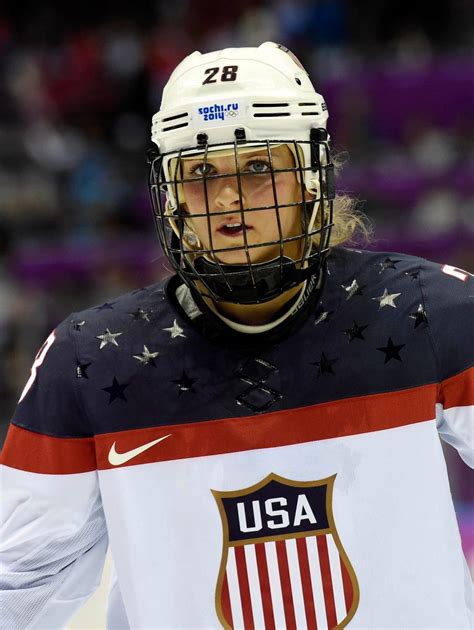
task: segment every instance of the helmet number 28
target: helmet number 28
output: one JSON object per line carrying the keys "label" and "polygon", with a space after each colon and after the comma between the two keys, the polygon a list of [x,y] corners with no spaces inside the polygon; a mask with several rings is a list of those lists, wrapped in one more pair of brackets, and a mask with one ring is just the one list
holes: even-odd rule
{"label": "helmet number 28", "polygon": [[220,67],[215,67],[207,68],[204,72],[205,75],[207,75],[202,84],[206,84],[217,83],[219,80],[225,82],[231,81],[235,81],[237,77],[238,66],[234,65],[222,67],[222,71],[219,78],[215,78],[221,69]]}

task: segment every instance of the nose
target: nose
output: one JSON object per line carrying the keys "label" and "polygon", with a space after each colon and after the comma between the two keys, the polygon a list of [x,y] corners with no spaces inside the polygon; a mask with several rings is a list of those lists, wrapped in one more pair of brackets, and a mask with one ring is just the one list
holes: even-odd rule
{"label": "nose", "polygon": [[[214,199],[216,208],[221,209],[232,209],[237,207],[240,208],[240,202],[239,185],[236,177],[230,178],[225,177],[220,181],[222,182],[217,191]],[[243,205],[243,198],[242,203]]]}

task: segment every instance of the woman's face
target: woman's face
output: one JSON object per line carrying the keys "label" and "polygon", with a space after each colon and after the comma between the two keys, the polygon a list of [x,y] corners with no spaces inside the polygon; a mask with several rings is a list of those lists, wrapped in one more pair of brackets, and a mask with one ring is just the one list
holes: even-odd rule
{"label": "woman's face", "polygon": [[[241,203],[239,193],[239,184],[236,175],[236,161],[233,154],[227,155],[208,153],[206,163],[199,156],[182,159],[183,180],[196,180],[184,182],[182,186],[184,201],[182,205],[189,216],[187,225],[198,237],[203,249],[223,250],[216,254],[219,260],[226,264],[244,264],[249,262],[243,246],[259,245],[248,250],[251,263],[269,261],[280,255],[280,229],[282,238],[301,235],[301,212],[302,190],[294,171],[275,173],[273,185],[267,148],[255,147],[238,153],[241,176]],[[273,169],[294,169],[295,161],[292,153],[286,144],[271,149]],[[301,255],[302,239],[296,239],[284,244],[283,250],[285,255],[297,260]],[[203,180],[204,169],[207,176],[220,175],[224,176],[206,180],[205,187]],[[206,213],[206,188],[208,201],[209,216],[195,216]],[[249,211],[245,209],[274,206],[270,209]],[[278,205],[275,210],[275,191]]]}

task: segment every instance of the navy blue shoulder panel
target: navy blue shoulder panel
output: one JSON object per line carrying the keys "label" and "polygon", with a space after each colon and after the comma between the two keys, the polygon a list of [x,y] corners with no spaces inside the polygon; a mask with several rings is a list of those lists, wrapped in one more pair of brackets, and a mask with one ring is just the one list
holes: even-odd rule
{"label": "navy blue shoulder panel", "polygon": [[[100,373],[105,367],[100,365],[100,359],[105,359],[102,364],[112,367],[117,358],[108,352],[95,352],[93,357],[81,350],[84,337],[92,340],[97,349],[124,345],[120,338],[123,333],[127,339],[130,331],[151,323],[158,304],[164,300],[163,284],[157,284],[121,296],[114,300],[71,315],[58,325],[39,350],[32,367],[31,373],[12,418],[12,423],[26,429],[50,436],[80,438],[94,435],[87,409],[87,401],[83,404],[81,383],[93,378],[89,371]],[[116,331],[121,331],[121,335],[115,335]]]}
{"label": "navy blue shoulder panel", "polygon": [[30,376],[22,393],[12,419],[13,424],[32,431],[51,436],[70,437],[86,437],[92,434],[90,426],[81,411],[74,380],[77,364],[74,344],[71,334],[72,315],[56,328],[40,348],[32,365]]}

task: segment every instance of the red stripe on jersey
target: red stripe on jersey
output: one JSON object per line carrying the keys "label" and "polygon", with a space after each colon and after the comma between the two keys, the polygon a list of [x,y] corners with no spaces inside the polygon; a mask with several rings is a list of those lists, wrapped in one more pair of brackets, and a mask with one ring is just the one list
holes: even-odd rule
{"label": "red stripe on jersey", "polygon": [[280,581],[281,585],[285,619],[287,630],[297,630],[294,608],[294,604],[291,585],[286,546],[286,542],[283,540],[277,540],[276,545],[277,557],[280,576]]}
{"label": "red stripe on jersey", "polygon": [[235,552],[236,563],[242,610],[245,630],[254,630],[254,622],[251,601],[247,567],[245,556],[245,551],[244,546],[238,546],[234,548]]}
{"label": "red stripe on jersey", "polygon": [[337,627],[337,621],[332,581],[326,536],[321,535],[316,537],[319,556],[323,590],[326,608],[326,615],[328,627],[331,629]]}
{"label": "red stripe on jersey", "polygon": [[275,623],[273,609],[270,586],[266,553],[264,543],[257,543],[255,547],[257,566],[259,578],[260,589],[265,626],[265,630],[275,630]]}
{"label": "red stripe on jersey", "polygon": [[340,557],[340,561],[342,577],[346,612],[350,612],[349,611],[352,605],[353,599],[353,587],[351,579],[346,566],[343,560],[341,555]]}
{"label": "red stripe on jersey", "polygon": [[124,454],[166,435],[166,439],[125,460],[120,466],[126,466],[290,445],[399,427],[434,419],[438,389],[446,408],[468,404],[474,395],[469,384],[474,375],[473,369],[447,380],[440,387],[435,384],[394,392],[345,399],[299,408],[240,418],[231,418],[167,426],[165,421],[158,426],[97,435],[93,438],[63,438],[47,436],[11,425],[0,460],[5,465],[33,472],[55,474],[77,473],[95,470],[97,460],[98,469],[114,468],[114,464],[109,462],[109,453],[114,442],[118,454]]}
{"label": "red stripe on jersey", "polygon": [[317,625],[311,578],[307,548],[307,538],[297,538],[296,542],[299,564],[303,595],[304,600],[306,621],[308,630],[317,630]]}
{"label": "red stripe on jersey", "polygon": [[157,462],[283,446],[394,428],[434,419],[436,398],[438,386],[433,384],[425,386],[394,392],[344,399],[300,408],[278,411],[255,416],[232,418],[172,425],[167,425],[165,420],[157,427],[96,435],[96,444],[98,465],[101,470],[113,467],[108,458],[111,447],[116,442],[117,453],[126,453],[166,435],[166,439],[125,462],[123,466]]}
{"label": "red stripe on jersey", "polygon": [[93,438],[58,438],[30,431],[13,424],[10,424],[5,443],[0,455],[0,463],[11,467],[30,472],[46,474],[69,474],[96,471],[95,443]]}
{"label": "red stripe on jersey", "polygon": [[224,575],[222,586],[221,600],[222,612],[224,618],[230,627],[233,628],[233,620],[230,601],[229,587],[228,585],[227,572],[225,572]]}
{"label": "red stripe on jersey", "polygon": [[438,402],[442,403],[444,408],[448,409],[453,407],[474,405],[474,367],[473,367],[441,382],[439,390],[439,398]]}

